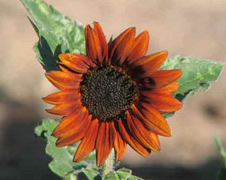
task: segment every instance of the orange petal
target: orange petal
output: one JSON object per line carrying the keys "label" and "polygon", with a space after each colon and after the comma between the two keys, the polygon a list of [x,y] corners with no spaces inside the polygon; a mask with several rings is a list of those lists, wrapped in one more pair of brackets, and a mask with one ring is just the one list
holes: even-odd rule
{"label": "orange petal", "polygon": [[92,60],[87,57],[83,55],[68,53],[64,53],[66,54],[60,54],[59,57],[61,61],[65,66],[74,71],[78,73],[86,73],[91,65],[92,67],[93,65]]}
{"label": "orange petal", "polygon": [[93,150],[95,146],[96,138],[99,126],[99,120],[96,119],[92,121],[84,137],[79,145],[74,157],[74,161],[77,162],[79,162],[86,158]]}
{"label": "orange petal", "polygon": [[146,97],[146,101],[153,107],[162,113],[174,112],[178,110],[182,107],[182,103],[178,100],[172,96],[170,95],[159,94],[157,93],[146,91],[142,91],[141,94]]}
{"label": "orange petal", "polygon": [[178,69],[176,70],[163,70],[157,71],[151,75],[151,79],[153,80],[155,85],[153,86],[156,88],[165,86],[170,84],[179,79],[182,74],[182,70]]}
{"label": "orange petal", "polygon": [[62,104],[59,104],[52,108],[53,109],[45,110],[49,113],[57,115],[61,115],[66,116],[73,112],[76,109],[80,107],[81,107],[81,102],[79,98],[78,100],[68,101]]}
{"label": "orange petal", "polygon": [[150,152],[150,150],[143,146],[134,138],[132,134],[129,134],[128,130],[125,128],[125,124],[122,123],[124,122],[120,119],[119,121],[118,119],[118,128],[121,135],[126,142],[137,152],[143,156],[147,156]]}
{"label": "orange petal", "polygon": [[160,151],[160,142],[159,138],[157,134],[151,131],[150,130],[149,135],[153,142],[154,146],[156,146],[157,151]]}
{"label": "orange petal", "polygon": [[94,62],[98,62],[98,61],[102,62],[103,61],[102,56],[101,44],[100,43],[98,33],[92,29],[90,25],[87,25],[85,28],[85,34],[86,46],[86,50],[88,57],[94,61]]}
{"label": "orange petal", "polygon": [[51,94],[43,98],[43,102],[44,101],[47,103],[57,105],[57,104],[61,104],[67,101],[70,101],[81,98],[81,95],[79,91],[75,89],[65,89],[67,90],[63,90],[59,92]]}
{"label": "orange petal", "polygon": [[98,22],[94,22],[94,30],[96,33],[99,39],[100,47],[101,47],[102,57],[103,61],[105,59],[106,62],[108,62],[108,45],[104,34],[101,26]]}
{"label": "orange petal", "polygon": [[110,123],[108,122],[101,122],[99,129],[97,138],[96,143],[96,162],[97,166],[103,165],[102,164],[106,159],[109,155],[112,149],[113,145],[112,133],[111,135],[110,132]]}
{"label": "orange petal", "polygon": [[[152,138],[153,134],[153,133],[146,129],[143,125],[137,118],[133,116],[133,112],[130,116],[130,114],[131,113],[127,112],[127,123],[129,128],[131,132],[140,143],[144,146],[154,151],[159,151],[160,149],[160,144],[158,142],[160,141],[156,141],[156,138]],[[151,135],[152,133],[152,137]]]}
{"label": "orange petal", "polygon": [[[74,74],[74,72],[70,70],[70,69],[63,65],[63,63],[58,63],[58,65],[61,71],[68,73],[70,73]],[[82,73],[80,76],[82,77]]]}
{"label": "orange petal", "polygon": [[123,32],[117,37],[112,41],[110,51],[110,58],[112,58],[115,51],[115,50],[121,42],[126,36],[126,35],[132,31],[136,32],[135,31],[135,29],[136,28],[132,27],[127,29]]}
{"label": "orange petal", "polygon": [[112,128],[111,132],[112,131],[114,135],[114,143],[115,155],[115,159],[116,161],[120,161],[124,154],[125,153],[127,144],[126,143],[122,138],[120,134],[115,127],[114,123],[113,122],[111,128]]}
{"label": "orange petal", "polygon": [[148,56],[143,57],[136,61],[134,65],[138,67],[136,68],[142,68],[142,69],[144,72],[145,73],[141,76],[144,77],[149,77],[153,72],[157,71],[159,67],[163,64],[166,59],[168,55],[169,54],[165,51],[163,51],[158,53],[152,54]]}
{"label": "orange petal", "polygon": [[76,74],[68,73],[60,71],[50,71],[45,74],[47,78],[53,85],[59,89],[75,89],[79,87],[80,86],[81,76],[80,74]]}
{"label": "orange petal", "polygon": [[170,128],[167,122],[161,114],[156,110],[146,103],[142,103],[143,109],[142,106],[140,112],[134,104],[131,107],[132,111],[134,114],[134,116],[142,122],[143,122],[146,127],[157,134],[164,136],[171,136],[170,132]]}
{"label": "orange petal", "polygon": [[142,57],[147,53],[149,42],[149,35],[148,31],[143,31],[145,32],[140,33],[135,39],[133,43],[132,50],[128,57],[128,62],[129,64],[133,63],[138,59]]}
{"label": "orange petal", "polygon": [[57,146],[60,147],[73,144],[81,140],[84,136],[91,122],[91,116],[88,117],[88,113],[86,113],[81,117],[80,122],[81,123],[76,123],[77,126],[75,126],[68,130],[64,135],[64,136],[59,138],[56,143]]}
{"label": "orange petal", "polygon": [[177,81],[174,82],[168,85],[158,88],[151,89],[153,90],[151,91],[161,94],[171,95],[173,94],[178,90],[179,84]]}
{"label": "orange petal", "polygon": [[68,116],[63,119],[54,130],[52,134],[52,136],[57,137],[63,137],[68,135],[66,134],[71,134],[68,132],[72,130],[70,129],[78,130],[75,128],[79,128],[81,124],[86,123],[88,123],[84,120],[83,122],[82,118],[84,118],[89,115],[87,115],[87,109],[84,107],[80,107],[74,111]]}
{"label": "orange petal", "polygon": [[126,34],[124,38],[123,38],[115,49],[114,53],[112,57],[112,62],[114,63],[118,63],[118,61],[120,65],[122,65],[126,58],[127,58],[131,51],[131,47],[132,48],[135,36],[135,28],[134,28]]}
{"label": "orange petal", "polygon": [[56,141],[56,146],[59,147],[67,146],[78,142],[79,141],[83,138],[86,132],[88,127],[89,127],[91,120],[90,122],[90,118],[91,117],[87,118],[87,116],[79,120],[86,122],[78,125],[77,123],[78,127],[74,128],[69,131],[68,130],[68,134],[66,134],[66,136],[58,138],[57,143]]}

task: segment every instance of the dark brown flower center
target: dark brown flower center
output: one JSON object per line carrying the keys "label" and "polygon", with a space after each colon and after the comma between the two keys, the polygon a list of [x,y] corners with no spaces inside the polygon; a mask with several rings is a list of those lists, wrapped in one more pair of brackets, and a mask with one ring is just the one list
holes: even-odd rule
{"label": "dark brown flower center", "polygon": [[102,121],[117,120],[125,115],[125,111],[129,108],[135,99],[136,92],[136,85],[132,80],[126,73],[119,69],[112,67],[106,66],[108,67],[99,67],[94,69],[90,69],[87,74],[84,75],[84,79],[81,84],[81,91],[83,104],[88,108],[90,114]]}

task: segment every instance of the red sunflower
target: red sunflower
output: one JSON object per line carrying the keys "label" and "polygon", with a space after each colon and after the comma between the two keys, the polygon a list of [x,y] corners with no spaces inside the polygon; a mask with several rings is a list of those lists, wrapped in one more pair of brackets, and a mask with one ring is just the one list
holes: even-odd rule
{"label": "red sunflower", "polygon": [[86,49],[87,55],[67,53],[59,55],[60,63],[59,62],[60,71],[51,71],[46,73],[46,76],[50,82],[60,90],[60,91],[43,98],[44,102],[55,105],[52,109],[46,111],[53,114],[64,116],[63,120],[59,124],[52,133],[53,136],[58,138],[56,145],[59,147],[70,145],[81,141],[75,154],[74,161],[78,162],[84,159],[94,150],[96,150],[96,161],[98,167],[106,160],[113,147],[114,148],[116,161],[120,160],[124,154],[128,143],[136,152],[146,157],[151,151],[160,151],[160,144],[158,135],[167,136],[171,135],[169,126],[162,114],[177,111],[182,107],[182,103],[171,95],[178,90],[178,84],[176,81],[182,74],[181,70],[157,70],[167,58],[167,52],[165,51],[145,56],[148,48],[149,40],[149,35],[147,31],[142,32],[136,37],[134,27],[127,29],[112,41],[107,44],[105,36],[99,23],[95,22],[93,29],[90,25],[86,25],[85,32]]}

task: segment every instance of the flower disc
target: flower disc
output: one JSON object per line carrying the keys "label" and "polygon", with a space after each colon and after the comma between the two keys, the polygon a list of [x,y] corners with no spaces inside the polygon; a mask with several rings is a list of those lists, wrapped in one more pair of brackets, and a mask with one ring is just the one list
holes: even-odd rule
{"label": "flower disc", "polygon": [[125,111],[130,107],[133,102],[135,98],[135,90],[136,88],[130,77],[123,72],[114,68],[115,67],[106,66],[108,67],[101,67],[93,69],[88,71],[88,73],[84,75],[84,80],[82,81],[81,90],[83,104],[87,107],[90,114],[102,121],[106,121],[117,120],[125,115]]}

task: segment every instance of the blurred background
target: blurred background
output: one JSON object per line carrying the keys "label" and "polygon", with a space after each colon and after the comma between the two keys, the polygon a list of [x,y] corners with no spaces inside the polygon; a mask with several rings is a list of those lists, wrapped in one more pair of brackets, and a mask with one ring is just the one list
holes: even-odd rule
{"label": "blurred background", "polygon": [[[48,170],[48,164],[51,159],[44,154],[45,143],[33,136],[33,128],[42,118],[47,117],[59,118],[55,116],[51,116],[45,112],[47,105],[42,102],[41,98],[55,91],[54,87],[44,78],[44,71],[36,59],[32,47],[38,39],[32,27],[27,18],[27,12],[19,1],[0,0],[0,114],[0,180],[24,180],[28,179],[37,180],[58,180],[58,178]],[[169,53],[169,58],[179,53],[183,56],[191,56],[219,61],[226,62],[226,0],[220,0],[132,0],[58,0],[46,0],[67,16],[84,24],[91,23],[95,20],[101,23],[108,39],[113,33],[114,37],[130,26],[137,26],[137,33],[147,29],[151,35],[149,54],[166,49]],[[193,96],[188,97],[184,102],[184,108],[168,119],[172,130],[172,138],[161,138],[161,152],[151,154],[147,159],[140,156],[130,149],[128,149],[121,166],[129,167],[133,169],[135,175],[141,176],[145,179],[158,180],[179,179],[210,180],[215,179],[218,169],[222,165],[214,141],[214,134],[218,135],[226,143],[226,85],[225,81],[226,75],[224,71],[219,79],[208,92],[200,92]]]}

